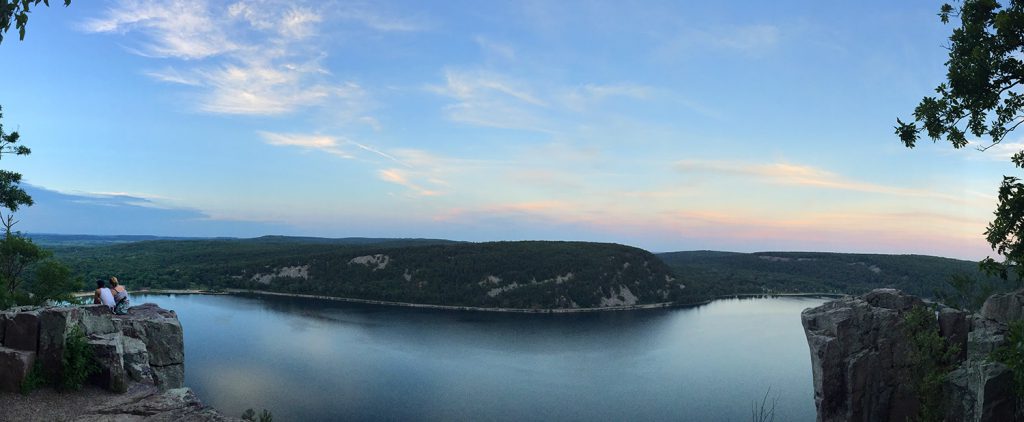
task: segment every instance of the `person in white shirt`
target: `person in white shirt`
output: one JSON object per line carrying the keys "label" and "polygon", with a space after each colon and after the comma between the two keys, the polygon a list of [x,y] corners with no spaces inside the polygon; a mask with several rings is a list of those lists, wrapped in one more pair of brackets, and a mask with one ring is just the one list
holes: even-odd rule
{"label": "person in white shirt", "polygon": [[97,288],[94,295],[94,304],[102,304],[107,306],[112,312],[116,304],[112,292],[105,286],[105,282],[101,279],[96,280]]}

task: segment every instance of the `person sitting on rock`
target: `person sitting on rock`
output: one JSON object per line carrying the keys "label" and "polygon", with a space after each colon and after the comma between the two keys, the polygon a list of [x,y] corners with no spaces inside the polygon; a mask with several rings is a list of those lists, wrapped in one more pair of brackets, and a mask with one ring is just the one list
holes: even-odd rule
{"label": "person sitting on rock", "polygon": [[106,305],[112,312],[116,304],[114,297],[110,289],[105,286],[105,282],[101,279],[97,279],[96,282],[97,288],[94,295],[94,304],[101,304]]}
{"label": "person sitting on rock", "polygon": [[113,276],[110,279],[111,288],[115,302],[115,305],[113,310],[115,314],[124,315],[128,313],[129,301],[127,292],[125,287],[120,285],[118,279]]}

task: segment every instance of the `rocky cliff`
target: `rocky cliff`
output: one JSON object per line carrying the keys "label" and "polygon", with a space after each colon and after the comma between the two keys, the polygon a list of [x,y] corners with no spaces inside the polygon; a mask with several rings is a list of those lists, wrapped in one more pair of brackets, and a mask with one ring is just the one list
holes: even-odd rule
{"label": "rocky cliff", "polygon": [[89,414],[61,415],[62,418],[74,416],[88,420],[109,420],[124,416],[131,420],[138,417],[174,420],[187,416],[191,420],[230,420],[203,406],[191,391],[184,387],[184,348],[182,328],[175,313],[152,304],[144,304],[129,309],[128,315],[112,315],[104,305],[57,307],[22,307],[0,312],[0,392],[16,392],[37,362],[45,379],[60,379],[63,368],[62,359],[69,333],[77,326],[85,336],[99,367],[99,372],[93,375],[89,382],[115,393],[126,393],[119,399],[103,398],[112,405],[89,408]]}
{"label": "rocky cliff", "polygon": [[[840,299],[802,312],[802,321],[810,348],[818,421],[904,421],[916,418],[921,404],[911,386],[911,345],[903,326],[905,314],[916,306],[925,305],[921,299],[892,289],[878,289],[863,296]],[[992,297],[985,304],[979,315],[939,306],[933,327],[949,345],[956,345],[960,353],[954,359],[954,369],[943,379],[942,394],[946,421],[1003,421],[1024,420],[1017,411],[1012,374],[1006,366],[989,358],[991,352],[1005,343],[1007,324],[1024,316],[1024,290]]]}
{"label": "rocky cliff", "polygon": [[38,359],[45,378],[56,379],[61,376],[64,348],[68,333],[77,325],[84,333],[100,367],[100,372],[92,381],[113,392],[125,392],[129,381],[151,383],[164,389],[181,388],[184,381],[184,350],[182,328],[174,312],[162,309],[152,303],[131,308],[127,315],[112,315],[104,305],[33,308],[29,307],[17,308],[0,313],[0,375],[0,391],[17,392],[20,384]]}

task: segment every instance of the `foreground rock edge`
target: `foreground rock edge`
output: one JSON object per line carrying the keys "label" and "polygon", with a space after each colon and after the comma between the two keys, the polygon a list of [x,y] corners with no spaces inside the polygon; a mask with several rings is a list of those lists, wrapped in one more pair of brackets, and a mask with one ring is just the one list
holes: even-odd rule
{"label": "foreground rock edge", "polygon": [[[908,386],[910,363],[908,354],[909,340],[900,327],[906,312],[916,306],[925,305],[921,299],[893,289],[877,289],[862,296],[841,298],[802,312],[801,319],[810,349],[817,421],[901,421],[916,417],[921,403]],[[1006,366],[988,359],[991,352],[1006,343],[1007,323],[1024,315],[1024,290],[990,297],[979,315],[937,305],[935,328],[948,344],[958,346],[961,353],[955,357],[955,368],[946,376],[943,386],[943,402],[947,404],[944,421],[1003,421],[1024,420],[1016,408],[1012,374]]]}
{"label": "foreground rock edge", "polygon": [[[130,308],[127,315],[112,315],[104,305],[37,307],[19,307],[0,312],[0,394],[15,394],[38,361],[44,377],[57,380],[61,375],[61,361],[68,332],[77,327],[82,331],[99,366],[99,371],[87,381],[113,393],[130,393],[114,395],[110,406],[85,410],[70,420],[190,420],[233,421],[241,419],[227,417],[204,405],[189,388],[184,388],[184,345],[182,328],[175,312],[148,303]],[[19,397],[18,400],[32,400],[32,397]],[[72,415],[59,415],[63,420]]]}

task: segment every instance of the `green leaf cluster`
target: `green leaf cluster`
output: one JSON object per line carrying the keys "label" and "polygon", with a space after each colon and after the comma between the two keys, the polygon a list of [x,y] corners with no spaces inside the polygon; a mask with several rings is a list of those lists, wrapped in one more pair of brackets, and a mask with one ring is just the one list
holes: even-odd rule
{"label": "green leaf cluster", "polygon": [[95,360],[94,354],[81,327],[75,325],[67,334],[63,351],[61,377],[58,386],[64,390],[81,390],[89,376],[99,371],[99,367]]}
{"label": "green leaf cluster", "polygon": [[[41,3],[49,7],[49,0],[0,0],[0,43],[2,43],[4,35],[10,28],[13,23],[19,34],[19,39],[24,41],[26,27],[31,10],[33,6],[37,6]],[[70,5],[71,0],[64,0],[65,7]]]}
{"label": "green leaf cluster", "polygon": [[1010,323],[1008,327],[1007,338],[1007,343],[993,352],[992,358],[997,361],[1005,364],[1011,371],[1013,375],[1015,392],[1019,398],[1024,398],[1024,320],[1018,320]]}
{"label": "green leaf cluster", "polygon": [[[1002,142],[1008,134],[1024,123],[1024,20],[1024,0],[1011,0],[1005,4],[992,0],[964,0],[958,8],[946,3],[940,8],[939,18],[944,23],[960,19],[949,38],[946,80],[935,89],[936,95],[923,98],[914,111],[914,121],[908,122],[898,119],[895,132],[907,147],[913,148],[923,134],[934,141],[945,138],[955,148],[981,143],[979,149],[984,150]],[[999,201],[993,221],[988,225],[985,235],[992,248],[1002,259],[987,258],[981,263],[984,269],[1005,279],[1014,271],[1019,279],[1024,277],[1024,269],[1020,266],[1024,253],[1024,188],[1017,177],[1005,176],[999,191]],[[1024,149],[1011,156],[1011,161],[1019,168],[1024,167]]]}
{"label": "green leaf cluster", "polygon": [[47,383],[42,368],[42,360],[37,359],[34,363],[32,368],[28,375],[23,379],[20,385],[20,393],[26,395]]}
{"label": "green leaf cluster", "polygon": [[273,416],[271,412],[265,409],[264,408],[258,416],[252,408],[249,408],[242,414],[241,419],[248,421],[259,422],[273,422]]}
{"label": "green leaf cluster", "polygon": [[959,346],[948,344],[939,333],[935,311],[925,306],[916,306],[904,315],[902,328],[905,336],[909,339],[908,356],[911,386],[918,397],[920,405],[917,420],[921,422],[943,421],[946,405],[942,390],[943,384],[952,367],[959,350]]}

